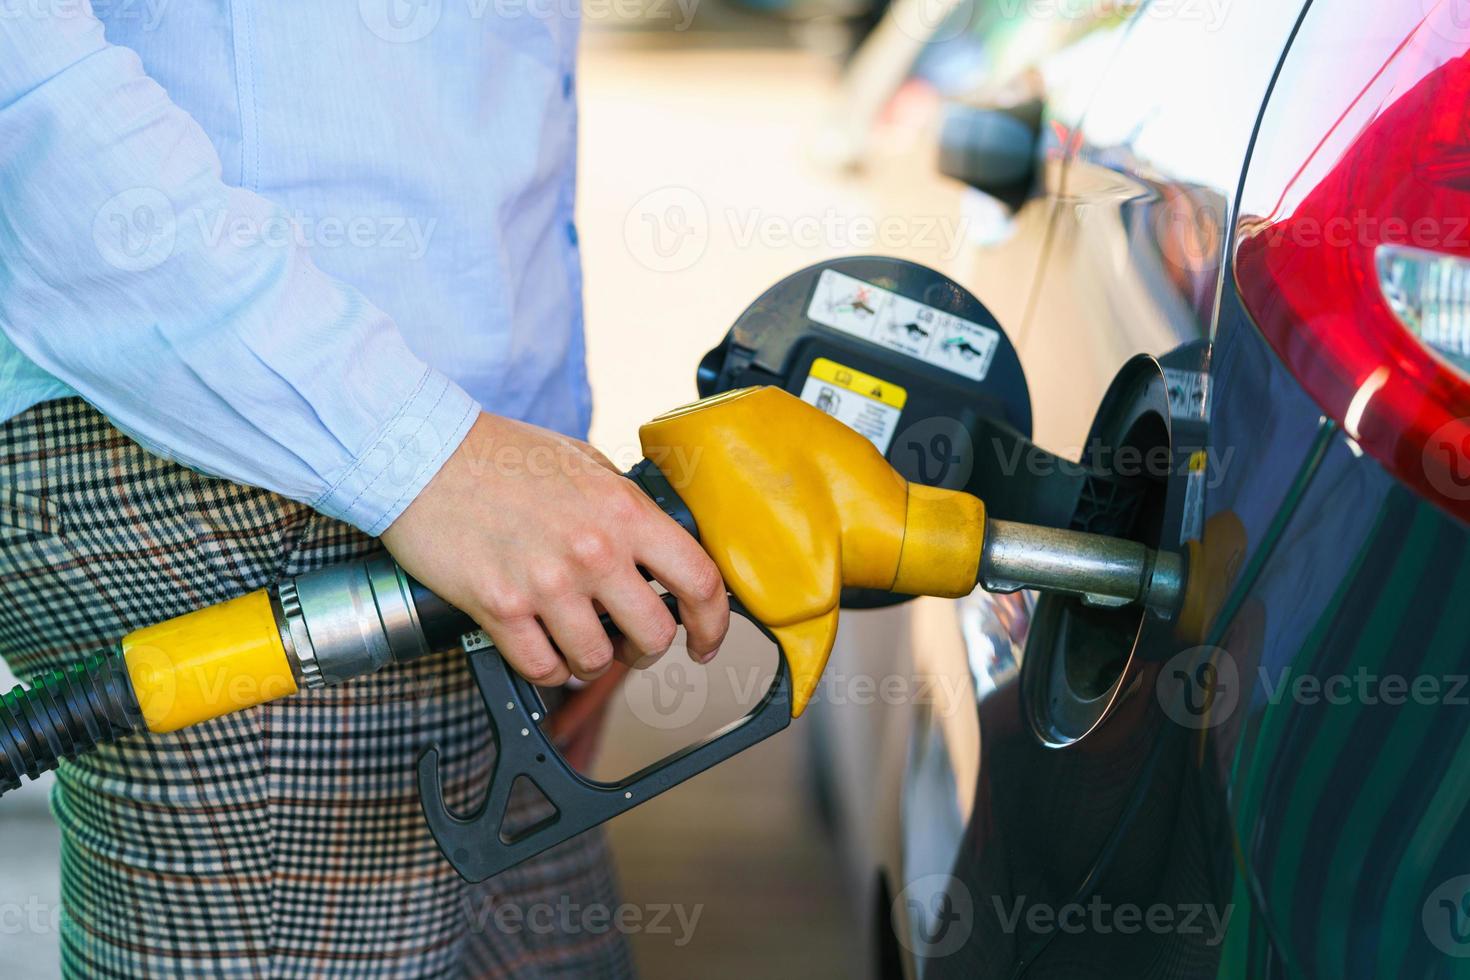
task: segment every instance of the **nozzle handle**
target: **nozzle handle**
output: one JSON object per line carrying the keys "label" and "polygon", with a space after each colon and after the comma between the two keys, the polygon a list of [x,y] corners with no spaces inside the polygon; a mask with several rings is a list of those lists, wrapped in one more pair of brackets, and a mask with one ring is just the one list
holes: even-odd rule
{"label": "nozzle handle", "polygon": [[[424,652],[437,652],[450,649],[458,645],[461,637],[477,628],[477,624],[466,614],[411,577],[404,575],[425,642]],[[646,457],[623,475],[631,480],[670,517],[698,541],[700,536],[698,526],[690,509],[655,463]],[[616,631],[607,617],[603,615],[604,625],[616,636]]]}
{"label": "nozzle handle", "polygon": [[[791,680],[784,652],[778,657],[773,681],[760,701],[744,716],[711,735],[617,782],[603,782],[578,773],[561,755],[543,727],[547,712],[536,688],[510,669],[497,649],[482,634],[466,636],[468,659],[486,706],[498,753],[483,799],[471,813],[453,813],[445,803],[437,745],[426,748],[417,761],[421,803],[432,834],[447,859],[465,879],[475,883],[507,869],[644,802],[786,728],[790,723]],[[509,832],[504,824],[512,790],[520,777],[530,780],[555,809],[553,813],[529,827]],[[732,598],[732,612],[750,620],[780,647],[777,638]],[[672,595],[662,599],[677,621],[678,607]]]}

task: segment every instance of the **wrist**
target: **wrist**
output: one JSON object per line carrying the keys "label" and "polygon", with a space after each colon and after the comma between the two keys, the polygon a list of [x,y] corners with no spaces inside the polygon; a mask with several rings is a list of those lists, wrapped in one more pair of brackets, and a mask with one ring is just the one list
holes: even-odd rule
{"label": "wrist", "polygon": [[381,535],[423,490],[459,447],[480,414],[478,403],[445,375],[429,368],[392,416],[385,420],[367,446],[325,493],[311,503],[314,509],[352,524],[371,536]]}

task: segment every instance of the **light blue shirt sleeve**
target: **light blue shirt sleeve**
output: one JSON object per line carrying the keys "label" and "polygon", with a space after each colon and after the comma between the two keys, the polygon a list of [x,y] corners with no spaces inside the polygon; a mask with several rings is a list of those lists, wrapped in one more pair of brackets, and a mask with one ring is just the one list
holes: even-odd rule
{"label": "light blue shirt sleeve", "polygon": [[290,217],[266,198],[222,183],[220,162],[206,134],[145,72],[132,50],[106,43],[101,26],[81,4],[27,4],[0,19],[0,332],[26,356],[95,405],[126,432],[159,454],[206,472],[278,492],[375,535],[386,529],[460,444],[479,408],[462,388],[412,354],[394,322],[353,288],[321,272],[289,233],[230,235],[230,228],[290,229]]}

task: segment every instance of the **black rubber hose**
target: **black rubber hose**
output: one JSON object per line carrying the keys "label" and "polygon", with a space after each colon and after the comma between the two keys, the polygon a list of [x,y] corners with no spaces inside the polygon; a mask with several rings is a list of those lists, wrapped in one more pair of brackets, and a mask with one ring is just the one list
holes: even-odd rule
{"label": "black rubber hose", "polygon": [[104,744],[146,727],[121,654],[115,651],[96,655],[69,667],[36,679],[30,689],[20,686],[0,697],[0,795],[21,786],[21,776],[32,779],[56,767],[61,760],[73,758]]}

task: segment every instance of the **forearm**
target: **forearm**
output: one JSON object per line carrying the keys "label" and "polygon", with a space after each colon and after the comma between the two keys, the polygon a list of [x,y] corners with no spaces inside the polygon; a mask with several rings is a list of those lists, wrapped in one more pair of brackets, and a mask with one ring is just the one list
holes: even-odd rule
{"label": "forearm", "polygon": [[133,53],[106,43],[91,17],[27,13],[0,21],[0,330],[34,362],[72,387],[150,449],[202,470],[286,494],[376,534],[390,524],[469,430],[477,408],[467,394],[412,355],[394,322],[355,289],[320,272],[290,235],[267,235],[261,230],[289,226],[289,217],[262,196],[222,183],[218,157],[204,132],[145,74]]}

